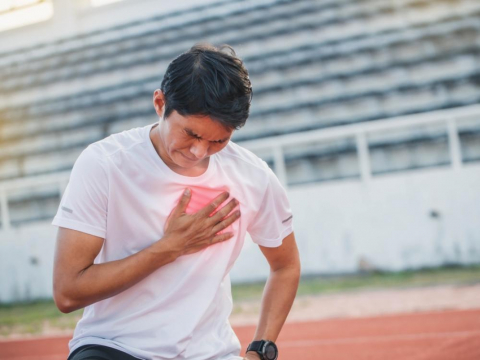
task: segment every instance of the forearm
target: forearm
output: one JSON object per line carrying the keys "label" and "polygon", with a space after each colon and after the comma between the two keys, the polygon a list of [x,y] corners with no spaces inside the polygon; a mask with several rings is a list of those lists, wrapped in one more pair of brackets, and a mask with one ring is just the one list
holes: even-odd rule
{"label": "forearm", "polygon": [[268,339],[266,340],[276,341],[294,301],[298,287],[300,275],[300,268],[296,266],[279,269],[275,271],[271,271],[263,292],[260,317],[256,332],[253,340]]}
{"label": "forearm", "polygon": [[159,268],[175,260],[178,255],[174,253],[166,246],[165,242],[159,241],[151,246],[123,259],[108,262],[100,264],[93,264],[80,272],[76,277],[69,282],[69,286],[65,291],[65,312],[70,312],[118,294],[129,288],[143,279]]}

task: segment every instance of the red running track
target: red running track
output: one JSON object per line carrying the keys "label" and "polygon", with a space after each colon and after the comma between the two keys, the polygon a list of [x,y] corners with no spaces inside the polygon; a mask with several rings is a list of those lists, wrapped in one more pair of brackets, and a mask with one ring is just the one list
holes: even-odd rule
{"label": "red running track", "polygon": [[[480,360],[480,309],[471,310],[419,313],[369,318],[345,319],[338,319],[286,324],[277,342],[280,352],[279,360],[406,360]],[[69,338],[60,337],[28,340],[0,341],[0,360],[65,360],[68,352],[67,345]],[[234,327],[243,346],[242,355],[246,345],[250,342],[255,330],[255,326]]]}

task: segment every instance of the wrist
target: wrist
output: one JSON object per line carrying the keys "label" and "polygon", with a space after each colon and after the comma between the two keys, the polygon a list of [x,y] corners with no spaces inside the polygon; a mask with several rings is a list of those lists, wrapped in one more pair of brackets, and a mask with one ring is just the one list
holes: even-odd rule
{"label": "wrist", "polygon": [[164,236],[158,241],[151,245],[149,249],[153,254],[156,259],[156,262],[162,266],[175,261],[179,257],[181,256],[181,253],[171,245],[171,241],[169,236]]}
{"label": "wrist", "polygon": [[251,360],[263,360],[260,356],[259,354],[254,351],[250,351],[246,353],[246,359]]}
{"label": "wrist", "polygon": [[[278,349],[276,345],[273,341],[262,339],[264,340],[255,340],[250,343],[247,348],[246,354],[254,353],[256,355],[255,359],[266,360],[278,360]],[[252,359],[249,354],[246,358],[248,359]]]}

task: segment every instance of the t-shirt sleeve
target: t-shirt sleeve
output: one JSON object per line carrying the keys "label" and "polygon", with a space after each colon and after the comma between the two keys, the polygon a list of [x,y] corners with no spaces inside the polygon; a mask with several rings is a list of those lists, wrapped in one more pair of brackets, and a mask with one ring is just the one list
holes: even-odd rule
{"label": "t-shirt sleeve", "polygon": [[105,238],[106,234],[107,211],[108,197],[108,178],[105,160],[99,155],[89,146],[79,155],[72,169],[68,183],[61,200],[57,213],[52,222],[52,225],[72,229],[96,236]]}
{"label": "t-shirt sleeve", "polygon": [[267,170],[268,181],[258,212],[246,229],[254,242],[259,245],[267,247],[277,247],[281,245],[284,238],[293,232],[293,217],[286,191],[272,170],[266,164]]}

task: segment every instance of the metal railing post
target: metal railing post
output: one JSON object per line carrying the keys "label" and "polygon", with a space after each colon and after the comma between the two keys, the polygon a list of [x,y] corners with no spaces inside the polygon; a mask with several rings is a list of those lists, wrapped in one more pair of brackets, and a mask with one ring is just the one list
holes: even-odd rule
{"label": "metal railing post", "polygon": [[282,185],[286,188],[287,186],[287,176],[285,162],[283,150],[281,146],[276,146],[273,148],[274,162],[275,172],[278,178]]}
{"label": "metal railing post", "polygon": [[10,219],[8,205],[8,200],[7,196],[6,191],[5,189],[1,189],[0,192],[0,205],[1,209],[2,227],[2,231],[10,230]]}
{"label": "metal railing post", "polygon": [[371,180],[371,168],[369,154],[368,144],[365,132],[358,132],[356,135],[356,142],[359,164],[359,168],[361,176],[362,181],[367,182]]}
{"label": "metal railing post", "polygon": [[457,170],[462,167],[462,159],[460,141],[457,127],[455,118],[449,118],[447,121],[448,138],[449,144],[449,151],[452,167],[453,169]]}

